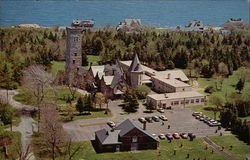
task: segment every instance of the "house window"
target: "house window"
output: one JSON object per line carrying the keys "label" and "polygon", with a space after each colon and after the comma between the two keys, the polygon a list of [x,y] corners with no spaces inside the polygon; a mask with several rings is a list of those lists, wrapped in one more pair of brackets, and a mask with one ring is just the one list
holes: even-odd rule
{"label": "house window", "polygon": [[181,104],[184,104],[184,100],[183,101],[182,99]]}
{"label": "house window", "polygon": [[185,91],[185,88],[183,88],[183,91]]}
{"label": "house window", "polygon": [[174,102],[171,102],[171,105],[174,105]]}
{"label": "house window", "polygon": [[194,103],[194,99],[191,99],[191,103]]}
{"label": "house window", "polygon": [[204,102],[204,98],[201,98],[201,102]]}
{"label": "house window", "polygon": [[137,137],[132,137],[132,142],[137,142]]}
{"label": "house window", "polygon": [[199,99],[196,99],[196,103],[199,103]]}
{"label": "house window", "polygon": [[75,64],[75,60],[73,60],[73,64]]}
{"label": "house window", "polygon": [[186,100],[186,104],[190,103],[189,102],[189,100]]}
{"label": "house window", "polygon": [[74,56],[77,56],[77,53],[74,53]]}
{"label": "house window", "polygon": [[175,101],[174,104],[177,105],[179,104],[179,101]]}
{"label": "house window", "polygon": [[78,42],[78,37],[74,37],[73,40],[74,42]]}

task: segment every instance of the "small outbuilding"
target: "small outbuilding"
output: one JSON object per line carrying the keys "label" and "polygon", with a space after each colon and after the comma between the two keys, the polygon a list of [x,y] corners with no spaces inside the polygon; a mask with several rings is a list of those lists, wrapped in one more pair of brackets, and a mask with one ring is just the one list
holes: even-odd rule
{"label": "small outbuilding", "polygon": [[142,150],[153,149],[157,149],[159,143],[157,139],[150,133],[144,129],[135,124],[134,122],[128,119],[124,121],[119,125],[111,130],[103,129],[100,130],[95,132],[95,140],[97,144],[97,150],[100,152],[110,152],[125,151]]}

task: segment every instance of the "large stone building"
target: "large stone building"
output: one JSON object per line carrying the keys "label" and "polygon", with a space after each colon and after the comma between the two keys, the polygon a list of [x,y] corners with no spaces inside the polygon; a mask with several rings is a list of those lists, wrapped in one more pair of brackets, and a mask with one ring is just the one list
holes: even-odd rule
{"label": "large stone building", "polygon": [[182,106],[184,107],[192,105],[203,105],[205,101],[205,96],[193,90],[193,88],[188,84],[189,80],[185,74],[180,70],[175,70],[157,71],[142,64],[140,62],[137,54],[134,54],[132,61],[116,61],[116,64],[110,65],[110,64],[98,66],[91,66],[89,70],[89,77],[93,77],[91,78],[94,79],[93,87],[94,86],[106,96],[106,97],[111,99],[120,98],[124,91],[128,87],[135,88],[139,85],[147,85],[151,87],[155,94],[151,94],[147,96],[147,101],[148,105],[152,105],[156,107]]}

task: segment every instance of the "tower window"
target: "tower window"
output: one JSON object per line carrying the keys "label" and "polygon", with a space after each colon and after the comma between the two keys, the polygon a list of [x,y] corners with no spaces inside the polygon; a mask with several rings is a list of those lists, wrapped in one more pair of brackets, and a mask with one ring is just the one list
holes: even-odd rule
{"label": "tower window", "polygon": [[73,60],[73,64],[75,64],[75,60]]}
{"label": "tower window", "polygon": [[77,56],[77,53],[74,53],[75,56]]}
{"label": "tower window", "polygon": [[78,42],[78,37],[74,37],[73,40],[74,42]]}

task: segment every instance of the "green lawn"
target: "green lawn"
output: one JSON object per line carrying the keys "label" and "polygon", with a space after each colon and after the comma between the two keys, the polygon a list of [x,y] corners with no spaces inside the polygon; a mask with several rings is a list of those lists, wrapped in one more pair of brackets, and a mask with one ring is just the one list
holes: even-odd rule
{"label": "green lawn", "polygon": [[[222,146],[224,147],[226,152],[237,158],[239,160],[243,160],[247,154],[250,154],[250,145],[248,145],[242,141],[238,140],[238,138],[234,135],[227,135],[223,136],[217,136],[209,137],[212,141],[216,143],[217,145]],[[232,145],[233,146],[232,150],[230,150],[230,146]]]}
{"label": "green lawn", "polygon": [[59,72],[57,71],[64,71],[65,67],[65,62],[63,61],[52,61],[52,66],[51,70],[53,74],[54,73],[55,74]]}
{"label": "green lawn", "polygon": [[9,157],[7,159],[4,157],[4,153],[3,152],[2,147],[0,147],[0,159],[3,160],[11,160],[16,159],[18,155],[17,156],[18,152],[17,154],[18,148],[17,149],[18,144],[22,143],[20,142],[21,140],[21,133],[19,132],[12,132],[8,131],[9,136],[10,134],[11,140],[12,141],[10,145],[7,146],[8,154],[9,152]]}
{"label": "green lawn", "polygon": [[[213,111],[205,110],[206,109],[204,108],[208,106],[192,106],[191,108],[190,106],[191,110],[198,112],[201,112],[205,115],[209,117],[214,118],[214,112]],[[216,118],[218,121],[219,117],[219,112],[217,112],[216,114]]]}
{"label": "green lawn", "polygon": [[[46,91],[46,94],[44,100],[45,103],[49,103],[54,102],[58,104],[66,104],[67,97],[70,96],[70,92],[68,88],[58,88],[57,90],[56,88],[57,94],[56,96],[51,88]],[[17,101],[24,104],[31,105],[35,105],[36,103],[36,99],[31,93],[27,91],[23,88],[20,88],[19,91],[20,93],[14,96],[13,98]],[[77,92],[76,94],[76,98],[77,97],[81,96],[81,94]],[[73,101],[73,103],[76,102],[77,98]]]}
{"label": "green lawn", "polygon": [[245,120],[250,121],[250,116],[246,116],[248,117],[239,117],[241,120]]}
{"label": "green lawn", "polygon": [[[187,154],[189,153],[190,155],[189,159],[198,158],[203,159],[206,157],[207,160],[224,160],[225,158],[220,154],[216,152],[215,151],[212,155],[211,150],[211,148],[205,149],[206,144],[204,143],[202,139],[198,138],[193,141],[185,140],[181,139],[179,140],[175,140],[170,143],[169,144],[167,140],[161,141],[158,150],[146,150],[142,151],[124,152],[108,153],[96,154],[90,142],[86,141],[87,142],[78,142],[73,145],[76,146],[81,146],[82,149],[77,154],[73,159],[76,160],[155,160],[171,160],[182,160],[186,159]],[[174,150],[176,150],[176,155],[173,155]],[[64,160],[61,158],[57,158],[57,160]],[[183,145],[183,147],[180,147],[181,142]],[[160,151],[160,156],[159,154]]]}
{"label": "green lawn", "polygon": [[[89,115],[78,115],[74,116],[73,120],[84,119],[96,118],[101,117],[112,117],[112,114],[111,113],[107,114],[105,114],[105,111],[99,111],[95,112],[91,112],[91,114]],[[61,116],[63,120],[70,120],[70,117],[65,115]]]}
{"label": "green lawn", "polygon": [[[59,72],[57,71],[64,71],[65,67],[65,61],[52,61],[52,65],[51,69],[52,73],[56,74],[57,73]],[[87,55],[88,61],[90,66],[90,62],[91,63],[93,64],[91,65],[98,65],[98,61],[100,61],[100,57],[98,56],[91,55]],[[88,66],[84,66],[83,68],[87,69],[90,67]]]}

